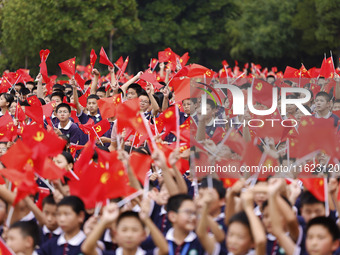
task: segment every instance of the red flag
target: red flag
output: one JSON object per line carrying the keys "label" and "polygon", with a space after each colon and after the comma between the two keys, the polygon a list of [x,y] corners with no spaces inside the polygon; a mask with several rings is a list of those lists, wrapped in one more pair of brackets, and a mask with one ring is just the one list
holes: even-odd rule
{"label": "red flag", "polygon": [[161,113],[158,118],[163,120],[164,125],[165,129],[165,133],[163,134],[163,138],[164,137],[170,133],[172,131],[176,132],[176,127],[178,124],[176,117],[176,109],[174,106],[170,106],[170,107]]}
{"label": "red flag", "polygon": [[254,145],[252,141],[247,143],[244,151],[243,152],[242,158],[246,165],[251,166],[257,166],[259,165],[262,154],[258,147]]}
{"label": "red flag", "polygon": [[183,68],[187,63],[190,58],[188,54],[188,52],[184,53],[186,54],[182,54],[184,55],[180,57],[180,63]]}
{"label": "red flag", "polygon": [[43,50],[43,48],[40,52],[40,56],[41,62],[46,62],[47,59],[50,53],[50,50],[49,49]]}
{"label": "red flag", "polygon": [[158,52],[158,60],[160,63],[164,62],[168,62],[171,54],[169,56],[169,52],[165,51],[162,51]]}
{"label": "red flag", "polygon": [[155,76],[150,69],[146,70],[140,77],[140,79],[145,80],[147,82],[149,82],[153,84],[155,88],[159,89],[163,87],[164,86],[160,84],[157,80]]}
{"label": "red flag", "polygon": [[39,106],[41,107],[42,105],[40,101],[37,96],[33,95],[34,96],[30,96],[27,100],[27,102],[28,102],[30,106]]}
{"label": "red flag", "polygon": [[118,133],[122,132],[124,127],[129,127],[133,128],[130,123],[129,119],[136,118],[137,115],[140,109],[139,99],[137,97],[136,99],[132,99],[124,102],[124,103],[118,105],[116,110],[117,126],[117,131]]}
{"label": "red flag", "polygon": [[86,134],[91,134],[89,133],[93,132],[94,121],[92,118],[89,118],[86,124],[80,124],[79,122],[79,128]]}
{"label": "red flag", "polygon": [[73,158],[75,157],[77,151],[83,149],[84,147],[84,145],[69,144],[71,145],[69,145],[70,152]]}
{"label": "red flag", "polygon": [[3,255],[15,255],[15,254],[6,244],[4,240],[0,237],[0,254]]}
{"label": "red flag", "polygon": [[289,66],[287,66],[284,73],[283,78],[299,78],[300,76],[300,70],[298,69],[293,68]]}
{"label": "red flag", "polygon": [[225,145],[226,145],[232,149],[234,151],[240,155],[245,151],[247,145],[243,137],[239,134],[237,130],[232,130],[230,134],[225,143]]}
{"label": "red flag", "polygon": [[47,117],[51,116],[54,108],[56,104],[55,101],[53,101],[49,103],[42,106],[43,114],[46,118]]}
{"label": "red flag", "polygon": [[97,102],[102,118],[102,119],[106,119],[115,116],[116,112],[116,107],[122,102],[121,95],[122,94],[117,94],[112,97],[99,99]]}
{"label": "red flag", "polygon": [[124,61],[123,57],[121,55],[120,57],[115,63],[116,66],[120,69],[123,67]]}
{"label": "red flag", "polygon": [[136,176],[140,182],[144,184],[146,174],[150,169],[152,160],[150,156],[139,153],[133,152],[130,157],[130,164]]}
{"label": "red flag", "polygon": [[7,152],[0,158],[1,162],[4,164],[6,168],[11,168],[21,170],[24,166],[32,154],[32,150],[25,144],[20,140],[17,140],[17,142],[9,148]]}
{"label": "red flag", "polygon": [[273,86],[270,84],[262,80],[256,79],[255,79],[252,92],[253,92],[253,103],[256,102],[260,103],[270,108],[272,105],[272,100],[273,100],[272,96],[273,90]]}
{"label": "red flag", "polygon": [[81,89],[82,90],[84,90],[85,81],[86,80],[82,79],[82,77],[77,73],[76,72],[74,77],[77,83]]}
{"label": "red flag", "polygon": [[22,108],[19,103],[17,103],[16,108],[15,114],[15,118],[18,119],[19,122],[23,122],[25,120],[26,116]]}
{"label": "red flag", "polygon": [[93,68],[97,59],[97,56],[94,50],[95,49],[92,49],[90,55],[90,64],[92,67]]}
{"label": "red flag", "polygon": [[74,58],[67,60],[61,63],[59,63],[60,69],[61,67],[62,74],[64,74],[68,76],[70,78],[75,75],[75,62],[76,58],[74,56]]}
{"label": "red flag", "polygon": [[314,196],[314,197],[323,202],[325,201],[324,186],[324,185],[328,185],[324,183],[324,179],[322,178],[301,178],[300,180],[302,181],[307,190],[313,194]]}
{"label": "red flag", "polygon": [[80,104],[84,107],[86,107],[87,103],[87,99],[90,94],[90,90],[91,86],[89,86],[87,90],[85,92],[79,99],[80,100],[78,100]]}
{"label": "red flag", "polygon": [[327,155],[335,156],[337,155],[336,148],[336,143],[337,139],[336,134],[336,129],[334,126],[334,122],[333,118],[325,119],[319,119],[312,116],[303,116],[300,121],[298,141],[297,141],[299,152],[299,156],[304,156],[308,154],[317,150],[324,150]]}
{"label": "red flag", "polygon": [[173,88],[175,95],[175,100],[178,101],[182,101],[185,99],[190,98],[190,79],[188,78],[183,78],[175,77],[170,81],[169,86]]}
{"label": "red flag", "polygon": [[239,179],[237,178],[221,178],[222,182],[223,182],[223,186],[226,188],[232,187]]}
{"label": "red flag", "polygon": [[34,121],[38,124],[42,124],[44,123],[43,116],[43,110],[41,106],[37,106],[35,105],[33,106],[26,106],[25,109],[25,114],[31,118]]}
{"label": "red flag", "polygon": [[302,65],[300,69],[300,73],[302,74],[300,74],[302,78],[311,78],[311,75],[307,70],[303,64]]}
{"label": "red flag", "polygon": [[12,118],[9,113],[10,112],[6,112],[1,118],[0,127],[0,140],[3,141],[12,141],[13,139],[17,134],[17,126],[14,125],[14,122]]}
{"label": "red flag", "polygon": [[95,131],[98,135],[100,137],[104,135],[111,127],[110,123],[107,119],[103,119],[103,120],[94,125],[93,127]]}
{"label": "red flag", "polygon": [[99,63],[109,66],[113,67],[113,66],[112,62],[108,59],[107,55],[103,47],[101,47],[100,54],[100,58]]}
{"label": "red flag", "polygon": [[[55,156],[62,152],[66,144],[66,141],[60,138],[52,131],[50,132],[45,130],[42,125],[33,124],[35,125],[30,125],[26,126],[22,135],[23,141],[26,145],[32,148],[34,154],[41,152],[43,152],[43,156]],[[41,150],[36,150],[39,146]],[[37,155],[32,155],[35,156]]]}
{"label": "red flag", "polygon": [[80,154],[77,161],[75,162],[74,167],[74,171],[77,175],[81,173],[83,169],[84,168],[88,165],[94,153],[94,149],[95,143],[94,144],[95,139],[91,137],[90,137],[89,141],[85,144],[84,148]]}
{"label": "red flag", "polygon": [[64,169],[59,168],[51,159],[47,158],[46,158],[44,162],[43,168],[43,172],[39,174],[42,177],[49,180],[55,180],[62,179],[65,174],[66,174],[66,170]]}
{"label": "red flag", "polygon": [[152,58],[154,59],[151,59],[151,61],[149,65],[149,66],[152,70],[155,69],[156,65],[157,65],[158,61],[156,58]]}
{"label": "red flag", "polygon": [[334,77],[334,73],[335,71],[333,62],[332,57],[328,57],[330,58],[324,58],[320,71],[320,75],[326,78],[332,78]]}
{"label": "red flag", "polygon": [[129,55],[125,60],[123,65],[121,69],[118,73],[117,77],[122,77],[124,75],[127,65],[129,61]]}

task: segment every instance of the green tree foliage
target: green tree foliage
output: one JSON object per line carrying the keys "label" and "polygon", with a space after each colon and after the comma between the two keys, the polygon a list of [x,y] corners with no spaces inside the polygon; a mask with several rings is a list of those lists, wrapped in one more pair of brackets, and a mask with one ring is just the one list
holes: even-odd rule
{"label": "green tree foliage", "polygon": [[249,59],[261,61],[268,59],[278,59],[289,56],[292,57],[296,54],[296,44],[294,40],[294,31],[291,29],[292,17],[296,11],[297,0],[284,1],[274,0],[245,0],[243,1],[237,1],[239,13],[238,17],[228,22],[226,28],[227,32],[231,35],[232,41],[231,53],[232,57],[243,60],[247,60]]}
{"label": "green tree foliage", "polygon": [[136,38],[139,44],[139,50],[143,59],[157,56],[157,51],[170,47],[176,52],[181,54],[188,50],[192,58],[191,61],[199,61],[200,63],[213,64],[212,61],[215,55],[219,64],[222,58],[228,56],[229,42],[228,36],[225,32],[225,24],[233,17],[235,9],[234,1],[228,0],[185,0],[187,1],[177,0],[171,1],[163,0],[143,1],[139,0],[139,17],[143,29],[141,33],[137,34]]}
{"label": "green tree foliage", "polygon": [[137,6],[135,0],[103,0],[99,1],[89,0],[60,0],[56,1],[52,0],[11,0],[9,1],[4,1],[4,5],[1,11],[2,23],[2,44],[4,51],[4,56],[10,60],[11,67],[22,67],[26,56],[30,66],[39,64],[39,51],[43,48],[49,48],[52,53],[48,62],[57,63],[74,56],[82,56],[83,64],[86,57],[87,59],[92,46],[98,51],[101,45],[108,46],[108,41],[111,31],[114,31],[113,42],[113,47],[119,48],[125,50],[129,50],[133,49],[133,44],[131,39],[133,34],[139,31],[140,27],[137,15]]}

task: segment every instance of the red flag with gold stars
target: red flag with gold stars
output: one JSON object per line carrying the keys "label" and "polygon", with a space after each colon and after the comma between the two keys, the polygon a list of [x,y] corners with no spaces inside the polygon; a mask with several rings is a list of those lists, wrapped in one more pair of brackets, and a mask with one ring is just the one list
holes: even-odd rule
{"label": "red flag with gold stars", "polygon": [[70,78],[75,75],[75,62],[76,58],[74,56],[74,58],[67,60],[61,63],[59,63],[60,69],[61,67],[62,74],[64,74],[68,76]]}
{"label": "red flag with gold stars", "polygon": [[324,58],[320,71],[320,75],[327,79],[328,78],[332,78],[334,77],[334,73],[335,71],[333,62],[332,57],[328,57],[330,58]]}
{"label": "red flag with gold stars", "polygon": [[92,67],[93,68],[97,59],[97,56],[94,50],[95,49],[92,49],[90,55],[90,64]]}
{"label": "red flag with gold stars", "polygon": [[100,112],[102,119],[106,119],[115,116],[116,112],[116,108],[122,101],[121,94],[117,94],[112,97],[99,99],[97,102]]}
{"label": "red flag with gold stars", "polygon": [[113,67],[113,64],[112,63],[107,56],[107,55],[103,47],[101,47],[100,54],[100,58],[99,63],[109,66]]}
{"label": "red flag with gold stars", "polygon": [[[312,178],[302,178],[300,179],[303,183],[306,189],[314,195],[314,197],[323,202],[325,201],[324,186],[325,185],[324,180],[323,178],[314,178],[310,177]],[[326,184],[327,186],[327,183]]]}
{"label": "red flag with gold stars", "polygon": [[140,77],[140,79],[146,81],[146,82],[150,82],[155,88],[159,89],[163,87],[163,85],[162,85],[157,81],[156,77],[152,72],[150,69],[146,70]]}
{"label": "red flag with gold stars", "polygon": [[144,183],[146,174],[150,169],[151,167],[151,163],[152,161],[151,156],[135,152],[133,152],[130,156],[130,164],[138,180],[142,183]]}

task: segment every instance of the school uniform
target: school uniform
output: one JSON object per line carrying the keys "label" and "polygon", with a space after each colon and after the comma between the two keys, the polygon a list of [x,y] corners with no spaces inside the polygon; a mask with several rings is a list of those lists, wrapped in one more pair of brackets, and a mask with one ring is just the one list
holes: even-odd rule
{"label": "school uniform", "polygon": [[[224,222],[225,216],[226,215],[222,212],[215,218],[214,217],[214,221],[218,224],[219,228],[223,230],[225,232],[223,233],[227,233],[227,229],[228,229]],[[228,253],[227,248],[225,242],[225,240],[223,240],[220,244],[220,255],[224,255]],[[221,209],[223,209],[222,211],[224,211],[224,208]]]}
{"label": "school uniform", "polygon": [[316,113],[312,115],[316,118],[322,118],[327,119],[332,118],[334,122],[334,127],[337,127],[340,119],[337,115],[334,114],[330,111],[327,115],[323,117],[319,116],[319,115],[320,114]]}
{"label": "school uniform", "polygon": [[180,121],[180,125],[184,123],[187,118],[191,116],[183,112],[180,112],[179,115]]}
{"label": "school uniform", "polygon": [[[118,248],[114,251],[103,251],[101,252],[97,250],[98,255],[123,255],[123,248],[120,247]],[[142,249],[143,248],[138,247],[136,252],[135,255],[145,255],[148,253]]]}
{"label": "school uniform", "polygon": [[[192,255],[190,254],[201,255],[205,255],[207,254],[199,241],[198,237],[197,236],[193,231],[189,233],[187,237],[184,240],[184,241],[182,245],[177,245],[174,240],[174,229],[172,228],[167,232],[166,237],[165,237],[168,243],[169,251],[169,255],[183,255],[187,254]],[[215,255],[219,254],[220,250],[220,244],[216,242],[214,250],[211,255]]]}
{"label": "school uniform", "polygon": [[82,124],[86,124],[90,118],[94,121],[95,124],[101,121],[102,119],[101,114],[100,116],[99,109],[97,114],[93,116],[88,114],[86,114],[82,111],[79,115],[77,115],[78,118],[80,123]]}
{"label": "school uniform", "polygon": [[82,145],[86,144],[87,140],[86,141],[84,135],[81,134],[83,133],[80,129],[76,124],[69,120],[69,121],[65,127],[63,129],[60,124],[59,122],[58,127],[58,128],[61,132],[69,138],[70,142],[70,143]]}
{"label": "school uniform", "polygon": [[[168,219],[167,214],[167,212],[164,207],[159,205],[153,201],[153,207],[152,212],[150,216],[150,218],[158,228],[164,236],[167,232],[171,227],[171,223]],[[150,252],[156,248],[156,247],[151,237],[152,236],[148,236],[146,240],[142,242],[141,247],[145,250],[149,252]]]}
{"label": "school uniform", "polygon": [[206,124],[205,131],[206,129],[206,134],[211,138],[214,134],[215,130],[219,127],[221,127],[225,128],[225,124],[220,124],[216,123],[214,124],[215,117],[214,119],[214,116],[208,124]]}
{"label": "school uniform", "polygon": [[81,245],[86,238],[86,236],[83,231],[78,231],[80,232],[71,239],[67,241],[64,236],[64,234],[62,234],[58,237],[54,237],[48,241],[44,244],[42,246],[39,252],[39,255],[77,255],[82,254],[81,249]]}
{"label": "school uniform", "polygon": [[52,232],[44,225],[41,229],[40,242],[40,246],[44,244],[46,242],[54,237],[59,237],[62,233],[63,232],[61,228],[59,227],[53,231]]}

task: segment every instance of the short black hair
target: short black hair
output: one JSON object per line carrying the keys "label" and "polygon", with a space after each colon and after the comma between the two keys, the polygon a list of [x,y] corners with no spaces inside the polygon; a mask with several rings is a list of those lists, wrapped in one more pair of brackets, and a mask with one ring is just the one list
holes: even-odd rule
{"label": "short black hair", "polygon": [[68,112],[71,113],[71,108],[68,104],[64,103],[60,103],[56,108],[56,111],[57,113],[60,108],[67,108]]}
{"label": "short black hair", "polygon": [[[224,199],[226,192],[226,191],[223,185],[222,181],[218,180],[214,178],[212,178],[213,189],[215,189],[216,190],[218,194],[220,199]],[[208,178],[206,177],[202,179],[201,184],[199,187],[200,188],[207,188],[209,187],[208,182]]]}
{"label": "short black hair", "polygon": [[70,153],[66,151],[62,151],[62,153],[61,153],[66,159],[68,164],[72,163],[73,165],[74,161],[74,160],[71,154],[72,153]]}
{"label": "short black hair", "polygon": [[245,212],[244,211],[240,211],[242,212],[239,212],[235,214],[230,218],[229,223],[229,227],[232,223],[236,222],[240,223],[247,227],[249,230],[249,232],[252,238],[253,238],[250,226],[249,220]]}
{"label": "short black hair", "polygon": [[127,89],[127,90],[130,89],[130,88],[135,90],[139,98],[141,91],[142,93],[142,88],[139,84],[135,83],[133,83],[129,85]]}
{"label": "short black hair", "polygon": [[118,226],[122,219],[127,218],[134,218],[138,220],[143,228],[145,227],[144,223],[143,222],[140,218],[138,213],[133,211],[126,211],[122,213],[121,213],[118,218],[117,221],[116,226]]}
{"label": "short black hair", "polygon": [[310,220],[307,225],[306,229],[306,233],[308,232],[309,228],[313,226],[318,225],[325,227],[329,232],[332,236],[333,241],[335,241],[340,238],[340,232],[338,227],[335,221],[332,219],[328,217],[322,216],[318,217],[316,217]]}
{"label": "short black hair", "polygon": [[85,207],[84,203],[79,197],[75,196],[65,196],[57,205],[57,207],[64,206],[70,206],[75,213],[79,215],[81,212],[85,212]]}
{"label": "short black hair", "polygon": [[65,87],[63,85],[59,84],[54,84],[52,88],[54,90],[58,89],[57,90],[65,91]]}
{"label": "short black hair", "polygon": [[19,94],[23,95],[27,95],[31,93],[31,92],[28,88],[24,87],[25,88],[21,88],[19,91]]}
{"label": "short black hair", "polygon": [[319,204],[319,203],[323,205],[324,205],[324,202],[321,201],[316,198],[312,193],[308,191],[304,191],[301,195],[300,201],[301,207],[304,205]]}
{"label": "short black hair", "polygon": [[98,88],[96,92],[101,92],[106,93],[106,90],[104,86],[102,86]]}
{"label": "short black hair", "polygon": [[322,96],[327,100],[325,101],[329,102],[331,101],[331,97],[330,96],[327,92],[321,91],[317,93],[315,97],[316,98],[320,96]]}
{"label": "short black hair", "polygon": [[42,203],[42,207],[44,207],[45,204],[54,205],[56,205],[56,203],[54,199],[53,194],[51,194],[47,196],[43,199]]}
{"label": "short black hair", "polygon": [[27,237],[28,236],[32,237],[34,242],[33,247],[34,249],[40,242],[40,234],[39,228],[36,222],[34,221],[20,221],[13,223],[10,227],[10,229],[19,229],[23,237]]}
{"label": "short black hair", "polygon": [[99,100],[100,99],[99,96],[98,96],[95,94],[91,94],[87,97],[87,101],[90,99],[94,99]]}
{"label": "short black hair", "polygon": [[168,201],[167,206],[167,211],[170,212],[170,211],[177,212],[179,208],[180,208],[183,202],[188,200],[192,201],[192,199],[189,195],[185,194],[176,194],[178,195],[171,196]]}
{"label": "short black hair", "polygon": [[63,92],[53,92],[51,95],[51,100],[52,98],[52,97],[56,96],[60,98],[62,102],[64,97],[65,96]]}
{"label": "short black hair", "polygon": [[206,103],[207,101],[207,105],[210,105],[211,107],[211,109],[215,109],[216,107],[216,105],[214,101],[210,99],[207,99]]}

